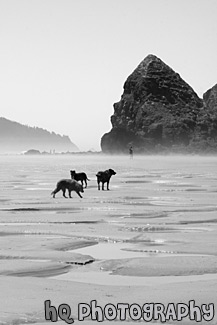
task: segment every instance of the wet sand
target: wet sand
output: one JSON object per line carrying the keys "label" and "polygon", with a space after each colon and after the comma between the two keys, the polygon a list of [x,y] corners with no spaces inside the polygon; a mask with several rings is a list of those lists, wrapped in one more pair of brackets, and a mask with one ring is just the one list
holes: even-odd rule
{"label": "wet sand", "polygon": [[[177,156],[155,156],[135,157],[131,161],[129,157],[101,156],[1,156],[0,237],[0,285],[1,289],[0,306],[0,324],[45,324],[44,309],[44,301],[49,299],[54,306],[65,303],[70,305],[73,317],[78,324],[78,304],[97,300],[98,305],[125,303],[142,305],[146,303],[187,303],[193,299],[197,305],[213,303],[217,306],[217,199],[217,157]],[[81,199],[74,192],[71,199],[65,199],[59,192],[54,200],[50,194],[55,187],[57,181],[63,178],[69,178],[71,169],[85,171],[90,179]],[[98,191],[95,174],[99,170],[104,170],[112,167],[118,174],[111,178],[110,191]],[[178,324],[191,324],[195,322],[185,318]],[[84,320],[85,324],[99,323],[89,319]],[[216,317],[208,324],[217,324]],[[127,324],[136,323],[128,319]],[[117,320],[115,324],[124,323]],[[170,320],[168,324],[177,323]],[[104,324],[112,323],[105,320]]]}

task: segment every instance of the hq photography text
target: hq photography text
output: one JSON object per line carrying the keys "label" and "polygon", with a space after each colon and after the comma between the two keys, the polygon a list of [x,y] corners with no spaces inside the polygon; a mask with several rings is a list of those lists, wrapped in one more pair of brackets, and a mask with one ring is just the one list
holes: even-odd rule
{"label": "hq photography text", "polygon": [[59,305],[58,307],[51,305],[51,300],[45,300],[44,305],[45,318],[47,321],[56,322],[63,319],[67,324],[71,324],[75,322],[75,320],[80,321],[87,319],[100,322],[116,320],[125,321],[129,320],[136,321],[140,320],[145,322],[156,321],[163,323],[171,321],[181,321],[188,318],[190,321],[203,322],[208,322],[214,319],[215,313],[214,303],[197,305],[195,300],[191,300],[187,303],[170,303],[166,305],[159,303],[145,303],[142,305],[135,303],[131,304],[125,303],[121,303],[115,304],[109,303],[102,307],[103,306],[98,305],[96,300],[93,300],[88,303],[80,303],[77,307],[77,316],[72,316],[70,305],[64,303]]}

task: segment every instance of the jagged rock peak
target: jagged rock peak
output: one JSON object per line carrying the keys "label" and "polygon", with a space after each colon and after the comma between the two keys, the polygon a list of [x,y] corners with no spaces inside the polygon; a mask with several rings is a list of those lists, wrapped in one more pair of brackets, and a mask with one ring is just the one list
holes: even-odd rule
{"label": "jagged rock peak", "polygon": [[151,71],[153,67],[156,69],[162,69],[165,65],[165,67],[170,69],[161,59],[156,56],[152,54],[147,55],[144,59],[138,66],[134,71],[133,73],[137,72],[139,74],[145,77],[146,76],[148,75],[149,69],[150,67]]}
{"label": "jagged rock peak", "polygon": [[212,109],[217,109],[217,84],[215,85],[204,93],[203,95],[203,99],[206,106]]}
{"label": "jagged rock peak", "polygon": [[162,65],[164,64],[162,60],[156,56],[152,54],[150,54],[146,57],[145,57],[143,61],[141,61],[141,62],[135,70],[136,71],[142,75],[146,76],[148,71],[148,69],[151,63],[152,65],[154,61],[157,64]]}
{"label": "jagged rock peak", "polygon": [[[111,117],[112,130],[104,135],[101,140],[101,147],[104,152],[109,152],[126,151],[130,144],[139,149],[154,148],[160,145],[166,147],[170,147],[174,145],[182,145],[186,146],[190,145],[195,138],[199,139],[202,122],[204,118],[203,110],[204,102],[196,93],[191,86],[186,83],[176,72],[155,55],[150,54],[145,58],[129,76],[124,83],[124,90],[120,101],[114,104],[114,113]],[[204,97],[209,98],[216,98],[217,94],[214,88]]]}
{"label": "jagged rock peak", "polygon": [[124,94],[133,94],[135,100],[144,101],[144,99],[148,99],[154,101],[163,101],[171,104],[175,104],[177,102],[184,102],[189,104],[189,100],[194,102],[198,108],[202,106],[201,100],[194,91],[180,76],[180,75],[167,65],[160,59],[156,55],[150,54],[144,59],[127,79],[124,85]]}

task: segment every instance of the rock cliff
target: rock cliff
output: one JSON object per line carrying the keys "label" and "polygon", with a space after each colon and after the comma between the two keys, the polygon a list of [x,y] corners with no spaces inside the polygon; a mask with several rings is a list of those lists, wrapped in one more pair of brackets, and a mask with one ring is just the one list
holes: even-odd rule
{"label": "rock cliff", "polygon": [[124,90],[120,101],[114,104],[114,113],[111,117],[112,128],[110,132],[103,135],[101,142],[101,147],[103,152],[126,152],[131,144],[138,152],[155,151],[176,147],[192,149],[195,145],[197,148],[199,143],[210,138],[214,139],[217,135],[217,85],[205,93],[203,99],[199,98],[193,89],[174,71],[160,59],[153,55],[148,55],[139,65],[127,79],[123,86]]}

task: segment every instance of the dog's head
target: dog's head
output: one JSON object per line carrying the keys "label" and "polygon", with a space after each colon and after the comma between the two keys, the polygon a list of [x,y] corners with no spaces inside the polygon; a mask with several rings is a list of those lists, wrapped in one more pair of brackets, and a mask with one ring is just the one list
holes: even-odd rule
{"label": "dog's head", "polygon": [[110,175],[115,175],[116,173],[113,169],[109,169]]}
{"label": "dog's head", "polygon": [[76,173],[75,170],[70,170],[70,173],[72,177],[74,177]]}
{"label": "dog's head", "polygon": [[[84,191],[84,189],[82,185],[76,181],[74,181],[76,184],[76,190],[78,190],[78,191],[83,193]],[[73,180],[72,179],[72,181],[73,181]]]}

